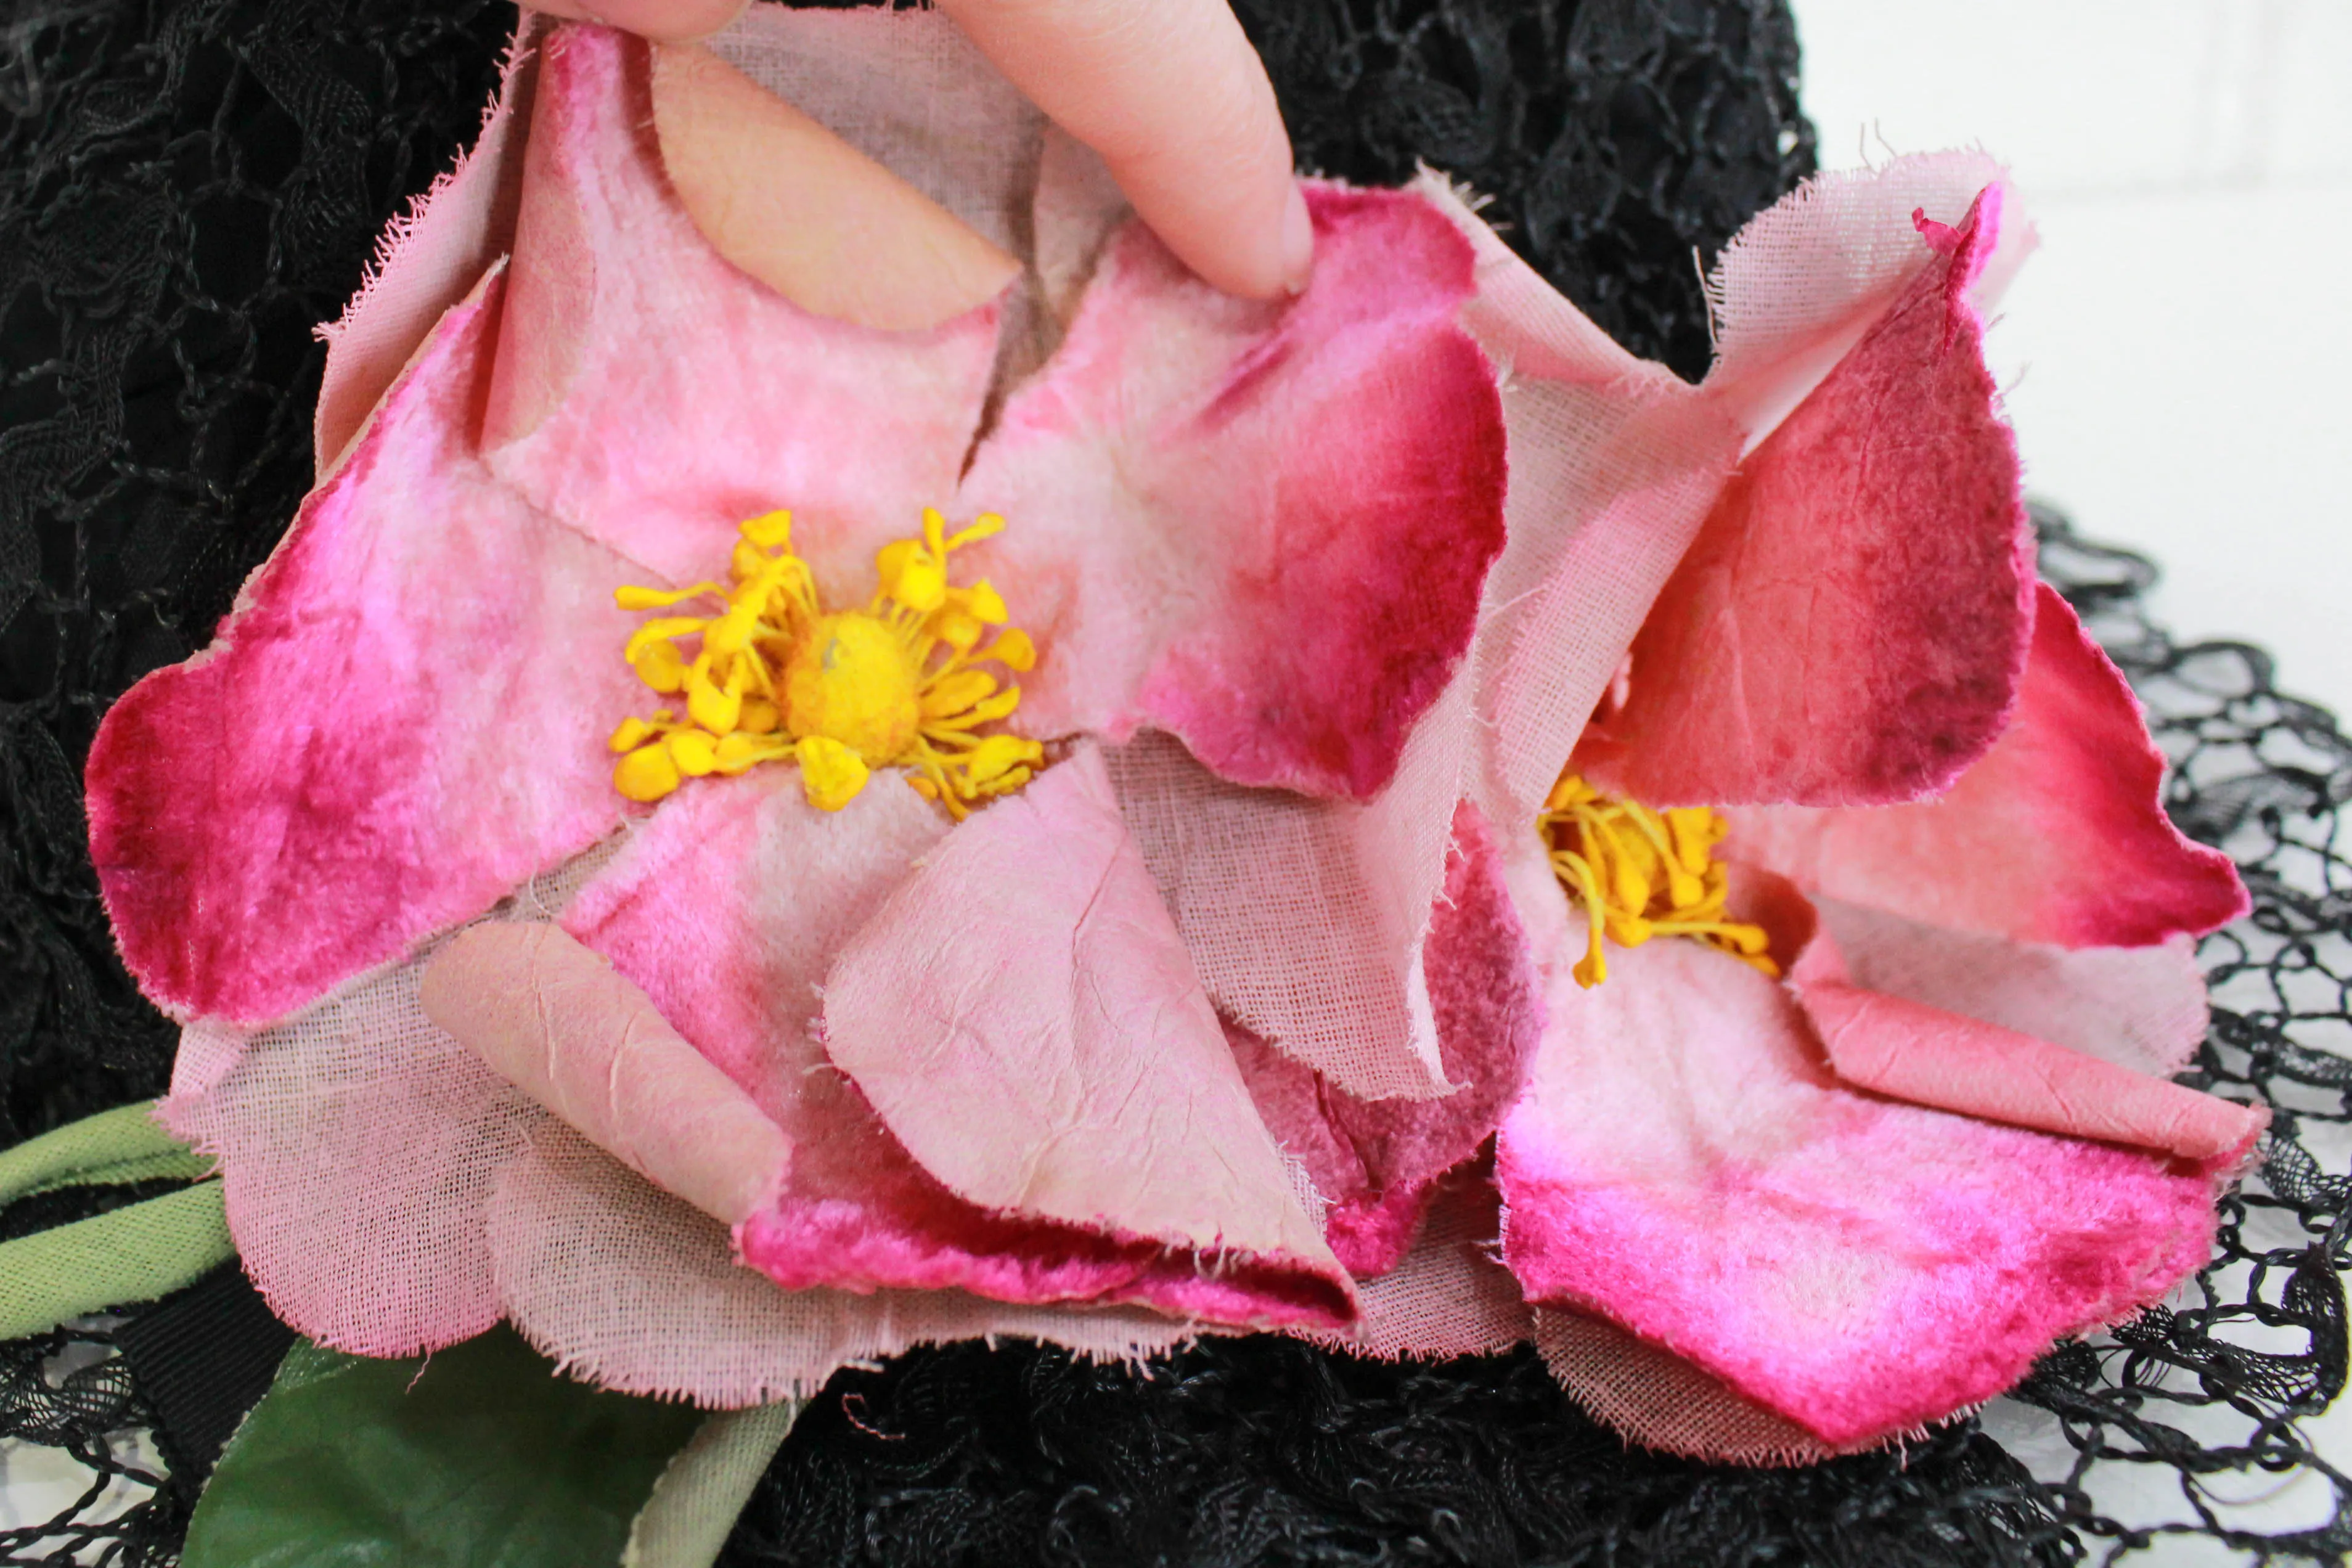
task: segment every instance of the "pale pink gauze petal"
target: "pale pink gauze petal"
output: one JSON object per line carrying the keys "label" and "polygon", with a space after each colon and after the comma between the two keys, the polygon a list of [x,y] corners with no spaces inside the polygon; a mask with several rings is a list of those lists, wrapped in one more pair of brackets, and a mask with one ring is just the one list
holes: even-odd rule
{"label": "pale pink gauze petal", "polygon": [[1202,1330],[1142,1309],[1008,1305],[954,1290],[786,1290],[735,1261],[727,1227],[637,1176],[559,1123],[547,1122],[535,1132],[529,1151],[501,1169],[488,1208],[488,1227],[501,1304],[524,1336],[576,1377],[625,1392],[688,1399],[708,1406],[740,1407],[815,1395],[835,1371],[926,1344],[1003,1336],[1048,1341],[1094,1361],[1131,1361],[1183,1345]]}
{"label": "pale pink gauze petal", "polygon": [[501,1168],[520,1152],[545,1114],[425,1018],[417,995],[417,967],[410,964],[371,976],[298,1016],[249,1034],[227,1065],[184,1050],[159,1115],[176,1134],[220,1159],[228,1224],[245,1268],[276,1314],[311,1340],[356,1354],[399,1357],[454,1343],[488,1330],[501,1316],[484,1215]]}
{"label": "pale pink gauze petal", "polygon": [[645,46],[606,29],[566,24],[544,41],[518,221],[513,295],[487,417],[492,469],[522,494],[656,574],[684,584],[724,569],[740,521],[782,507],[794,512],[796,551],[811,562],[828,603],[861,603],[872,593],[872,550],[920,526],[920,507],[948,503],[977,425],[994,356],[998,307],[990,304],[929,332],[886,333],[813,316],[722,259],[694,226],[665,179],[651,124]]}
{"label": "pale pink gauze petal", "polygon": [[[1346,1277],[1293,1194],[1274,1142],[1256,1114],[1215,1015],[1121,817],[1098,752],[1088,746],[961,826],[844,951],[824,984],[824,1047],[915,1160],[964,1200],[1007,1221],[1035,1217],[1221,1259],[1222,1289],[1202,1281],[1202,1317],[1230,1317],[1210,1299],[1245,1303],[1253,1274],[1281,1293],[1258,1311],[1293,1321],[1318,1300],[1325,1315],[1353,1316]],[[1155,1299],[1181,1307],[1187,1292]]]}
{"label": "pale pink gauze petal", "polygon": [[754,1212],[781,1185],[791,1153],[789,1140],[738,1085],[675,1033],[637,987],[552,924],[494,922],[462,931],[444,944],[424,971],[420,997],[429,1017],[532,1100],[636,1172],[730,1225]]}
{"label": "pale pink gauze petal", "polygon": [[1515,1279],[1495,1256],[1499,1217],[1498,1197],[1486,1170],[1475,1165],[1461,1168],[1437,1184],[1423,1224],[1405,1256],[1391,1270],[1359,1284],[1360,1315],[1357,1323],[1343,1330],[1294,1329],[1289,1332],[1326,1347],[1379,1359],[1432,1361],[1506,1352],[1529,1338],[1534,1326]]}
{"label": "pale pink gauze petal", "polygon": [[499,305],[496,278],[446,316],[331,480],[305,502],[283,544],[247,586],[209,648],[139,682],[106,716],[87,765],[92,850],[119,942],[147,994],[173,1011],[257,1022],[283,1015],[358,973],[387,962],[606,835],[622,820],[603,731],[633,702],[634,681],[617,652],[633,622],[613,607],[612,588],[629,574],[617,556],[516,500],[485,475],[471,444]]}
{"label": "pale pink gauze petal", "polygon": [[2009,719],[2032,625],[2032,541],[2021,500],[2014,439],[2000,417],[1969,289],[1999,219],[1999,186],[1990,187],[1934,264],[1924,268],[1830,374],[1740,465],[1633,642],[1630,698],[1580,752],[1582,770],[1603,788],[1661,806],[1769,802],[1842,806],[1907,801],[1941,789],[1990,746]]}
{"label": "pale pink gauze petal", "polygon": [[[697,780],[658,813],[565,913],[564,928],[643,988],[676,1030],[744,1089],[793,1142],[789,1176],[773,1200],[736,1229],[744,1259],[787,1287],[961,1289],[1003,1300],[1138,1300],[1248,1316],[1256,1310],[1252,1269],[1239,1270],[1239,1283],[1202,1282],[1189,1251],[1053,1221],[989,1215],[960,1198],[917,1163],[817,1044],[818,988],[836,957],[949,830],[945,814],[887,773],[839,813],[809,806],[789,770],[761,769],[735,781]],[[972,922],[1010,918],[992,905],[974,904],[953,912]]]}
{"label": "pale pink gauze petal", "polygon": [[1495,839],[1475,805],[1457,809],[1445,890],[1433,910],[1424,959],[1445,1073],[1460,1088],[1437,1099],[1368,1100],[1353,1096],[1245,1032],[1234,1032],[1234,1049],[1261,1114],[1286,1152],[1304,1165],[1326,1203],[1325,1229],[1337,1257],[1359,1280],[1386,1274],[1405,1258],[1443,1176],[1479,1153],[1516,1096],[1542,1030],[1543,1003],[1526,938],[1503,879]]}
{"label": "pale pink gauze petal", "polygon": [[2149,1076],[2168,1079],[2183,1070],[2207,1035],[2210,1016],[2205,982],[2191,937],[2178,935],[2154,946],[2070,948],[1933,926],[1873,908],[1817,896],[1811,900],[1822,930],[1836,942],[1853,984],[1998,1025]]}
{"label": "pale pink gauze petal", "polygon": [[1684,938],[1612,952],[1609,980],[1580,992],[1559,963],[1549,995],[1551,1021],[1527,1093],[1501,1131],[1496,1171],[1506,1199],[1505,1256],[1532,1302],[1595,1310],[1671,1351],[1834,1447],[1868,1441],[1940,1418],[2008,1387],[2055,1338],[2115,1321],[2158,1296],[2208,1256],[2213,1183],[2141,1153],[2015,1130],[1867,1097],[1836,1087],[1796,1003],[1780,984],[1731,957]]}
{"label": "pale pink gauze petal", "polygon": [[2265,1111],[2222,1100],[1979,1019],[1853,984],[1834,940],[1823,935],[1810,946],[1791,974],[1798,999],[1821,1037],[1834,1071],[1843,1080],[1890,1097],[2011,1125],[2156,1150],[2217,1170],[2237,1164],[2269,1120]]}
{"label": "pale pink gauze petal", "polygon": [[1139,224],[1109,243],[1056,357],[1013,396],[968,477],[958,510],[1001,511],[1012,525],[988,568],[1045,649],[1020,720],[1034,734],[1091,732],[1123,741],[1145,723],[1176,733],[1206,765],[1231,781],[1365,800],[1390,783],[1411,730],[1444,690],[1470,642],[1485,574],[1503,543],[1504,431],[1492,368],[1454,317],[1472,286],[1470,246],[1419,195],[1317,185],[1307,197],[1318,233],[1316,277],[1303,296],[1277,305],[1230,300],[1197,281]]}
{"label": "pale pink gauze petal", "polygon": [[2227,856],[2186,839],[2162,811],[2163,763],[2128,687],[2054,589],[2041,590],[2015,721],[1990,752],[1937,801],[1868,811],[1735,810],[1725,854],[1780,869],[1810,893],[1885,910],[1928,924],[2073,948],[2143,946],[2213,929],[2245,911],[2247,896]]}
{"label": "pale pink gauze petal", "polygon": [[499,89],[486,112],[480,135],[381,237],[369,275],[337,321],[320,329],[328,348],[314,421],[314,463],[323,480],[436,321],[472,289],[488,268],[511,251],[522,164],[521,147],[537,57],[532,43],[543,19],[526,9],[502,66]]}

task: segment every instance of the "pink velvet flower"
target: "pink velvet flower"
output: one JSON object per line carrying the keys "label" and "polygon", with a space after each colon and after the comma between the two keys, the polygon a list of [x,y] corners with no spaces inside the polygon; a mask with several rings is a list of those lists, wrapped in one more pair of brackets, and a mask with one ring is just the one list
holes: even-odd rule
{"label": "pink velvet flower", "polygon": [[[1376,795],[1471,642],[1483,577],[1502,543],[1503,429],[1494,370],[1457,317],[1472,286],[1472,246],[1422,196],[1318,187],[1309,195],[1322,259],[1312,289],[1279,307],[1233,301],[1194,280],[1139,226],[1068,236],[1090,258],[1049,363],[1004,388],[1005,300],[917,332],[857,328],[809,314],[723,258],[682,205],[654,134],[645,47],[598,28],[562,27],[537,45],[512,253],[434,322],[205,654],[141,682],[110,712],[89,763],[93,847],[124,954],[152,996],[192,1023],[167,1118],[224,1160],[231,1224],[253,1274],[289,1321],[326,1342],[380,1354],[450,1342],[509,1314],[553,1349],[584,1354],[529,1258],[615,1239],[557,1216],[551,1173],[581,1134],[731,1226],[736,1255],[839,1331],[780,1332],[760,1376],[675,1374],[669,1345],[626,1347],[597,1363],[610,1381],[734,1399],[815,1383],[845,1355],[1088,1311],[1064,1337],[1127,1350],[1204,1325],[1345,1324],[1354,1296],[1262,1122],[1115,798],[1100,749],[1150,726],[1233,784],[1344,801]],[[1039,650],[1017,720],[1058,758],[1027,789],[961,823],[891,775],[824,812],[784,766],[693,780],[646,816],[615,792],[605,733],[642,703],[620,651],[637,618],[613,607],[616,586],[722,576],[741,520],[786,505],[822,600],[863,604],[877,552],[933,506],[1013,521],[972,551]],[[516,1020],[454,981],[421,998],[439,1017],[473,1006],[502,1046],[472,1061],[417,1015],[416,957],[492,907],[559,923],[618,973],[566,963],[542,928],[466,931],[457,947],[538,965],[550,1003]],[[637,1005],[625,1031],[519,1034],[555,1014],[611,1017]],[[510,910],[499,901],[550,876],[563,890]]]}
{"label": "pink velvet flower", "polygon": [[[664,168],[635,45],[566,28],[521,60],[480,147],[406,230],[339,332],[320,420],[328,474],[210,650],[136,687],[110,715],[89,764],[94,848],[127,959],[187,1029],[166,1116],[223,1158],[233,1230],[272,1303],[315,1338],[379,1354],[449,1342],[504,1318],[600,1382],[730,1405],[811,1389],[841,1363],[925,1341],[1010,1332],[1129,1355],[1202,1331],[1276,1326],[1370,1354],[1458,1354],[1534,1340],[1579,1394],[1645,1441],[1731,1458],[1783,1458],[1870,1444],[1992,1395],[2057,1337],[2126,1316],[2207,1255],[2213,1192],[2259,1120],[2170,1084],[2205,1016],[2189,941],[2243,907],[2227,861],[2180,840],[2159,810],[2160,763],[2122,680],[2032,574],[2013,449],[1980,355],[1982,310],[2026,247],[1993,165],[1951,155],[1810,184],[1745,230],[1711,279],[1719,360],[1698,387],[1624,353],[1516,258],[1438,179],[1398,194],[1315,188],[1316,282],[1281,308],[1216,297],[1106,208],[1096,171],[928,14],[753,12],[717,46],[1029,263],[1007,299],[921,332],[856,329],[799,310],[714,250]],[[633,701],[614,585],[714,576],[742,519],[784,505],[824,594],[862,598],[873,553],[927,504],[1010,520],[974,556],[1040,648],[1016,721],[1054,751],[1037,781],[961,823],[886,777],[828,814],[782,767],[693,781],[646,816],[614,794],[603,736]],[[1587,935],[1536,824],[1570,760],[1613,796],[1723,813],[1737,916],[1768,931],[1785,978],[1680,935],[1612,951],[1604,984],[1576,983]],[[458,982],[522,972],[537,983],[507,994]]]}

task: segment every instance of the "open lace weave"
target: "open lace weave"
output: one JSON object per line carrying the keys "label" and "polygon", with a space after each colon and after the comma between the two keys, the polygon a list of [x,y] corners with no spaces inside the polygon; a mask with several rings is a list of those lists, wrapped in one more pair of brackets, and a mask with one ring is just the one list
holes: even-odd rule
{"label": "open lace weave", "polygon": [[[1220,1342],[1138,1377],[1039,1351],[959,1346],[837,1380],[777,1461],[729,1552],[731,1563],[2165,1563],[2202,1538],[2226,1561],[2336,1562],[2352,1545],[2344,1477],[2313,1457],[2299,1424],[2344,1385],[2345,1160],[2352,1137],[2352,857],[2338,847],[2338,812],[2352,793],[2352,747],[2323,713],[2275,693],[2266,658],[2236,645],[2175,649],[2140,612],[2151,567],[2049,529],[2044,561],[2140,688],[2179,767],[2172,805],[2186,827],[2239,856],[2256,913],[2210,942],[2217,1018],[2196,1082],[2261,1095],[2284,1111],[2261,1174],[2224,1207],[2220,1253],[2180,1310],[2053,1355],[1988,1422],[2032,1453],[2042,1479],[1970,1421],[1909,1447],[1795,1472],[1724,1471],[1633,1451],[1570,1405],[1531,1354],[1432,1369],[1350,1362],[1278,1339]],[[98,714],[131,679],[198,645],[307,489],[320,351],[309,329],[341,308],[384,224],[474,132],[512,14],[500,5],[345,0],[28,0],[0,21],[0,1145],[163,1087],[175,1032],[138,997],[117,965],[86,858],[77,778]],[[1422,157],[1490,193],[1509,238],[1630,349],[1696,371],[1708,345],[1691,250],[1704,255],[1811,168],[1811,132],[1796,111],[1794,33],[1776,0],[1242,0],[1237,8],[1267,57],[1305,164],[1363,181],[1398,180]],[[173,1559],[190,1501],[138,1439],[155,1416],[115,1342],[149,1308],[0,1348],[0,1440],[66,1449],[92,1467],[93,1489],[58,1518],[0,1530],[0,1564]],[[2294,1480],[2318,1527],[2281,1540],[2239,1532],[2229,1503]],[[2124,1509],[2117,1477],[2158,1479],[2172,1525]],[[52,1198],[0,1215],[0,1235],[74,1218]]]}

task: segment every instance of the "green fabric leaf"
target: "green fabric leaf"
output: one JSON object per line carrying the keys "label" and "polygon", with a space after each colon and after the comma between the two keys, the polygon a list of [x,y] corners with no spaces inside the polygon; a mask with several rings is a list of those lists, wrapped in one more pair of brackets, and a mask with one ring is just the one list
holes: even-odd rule
{"label": "green fabric leaf", "polygon": [[429,1357],[389,1361],[355,1358],[298,1342],[268,1394],[228,1446],[193,1516],[182,1568],[604,1568],[618,1563],[635,1516],[671,1457],[692,1436],[703,1415],[690,1406],[602,1391],[558,1376],[550,1363],[505,1327]]}
{"label": "green fabric leaf", "polygon": [[152,1120],[153,1101],[143,1101],[111,1109],[0,1152],[0,1204],[69,1184],[121,1184],[167,1178],[194,1180],[209,1173],[214,1162],[193,1152]]}

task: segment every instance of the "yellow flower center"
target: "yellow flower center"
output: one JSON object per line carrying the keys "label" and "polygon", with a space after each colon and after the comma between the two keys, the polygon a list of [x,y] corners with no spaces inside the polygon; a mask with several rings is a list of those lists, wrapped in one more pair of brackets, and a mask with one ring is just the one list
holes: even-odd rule
{"label": "yellow flower center", "polygon": [[1728,874],[1713,852],[1728,829],[1720,814],[1705,807],[1660,810],[1602,796],[1572,772],[1557,782],[1538,819],[1556,874],[1569,893],[1585,907],[1590,924],[1589,951],[1572,971],[1580,984],[1590,989],[1607,978],[1603,935],[1625,947],[1638,946],[1655,935],[1682,935],[1702,940],[1774,977],[1780,972],[1767,952],[1769,940],[1761,927],[1724,919]]}
{"label": "yellow flower center", "polygon": [[976,802],[1020,788],[1044,762],[1037,742],[980,731],[1013,712],[1021,689],[976,667],[990,662],[1016,674],[1034,666],[1034,647],[1025,633],[1009,626],[1004,601],[984,580],[961,588],[948,584],[949,555],[1003,530],[1003,520],[989,513],[950,537],[939,512],[926,509],[921,537],[891,542],[877,554],[877,593],[863,610],[825,612],[808,566],[790,551],[790,513],[778,510],[741,524],[727,586],[707,582],[677,591],[621,587],[615,600],[624,610],[658,610],[697,600],[712,601],[717,614],[653,617],[632,635],[624,656],[653,691],[686,695],[686,718],[668,708],[625,721],[612,733],[615,787],[631,799],[651,802],[673,792],[687,776],[740,773],[765,761],[797,763],[808,800],[824,810],[839,810],[858,795],[874,767],[907,767],[912,786],[961,818]]}

